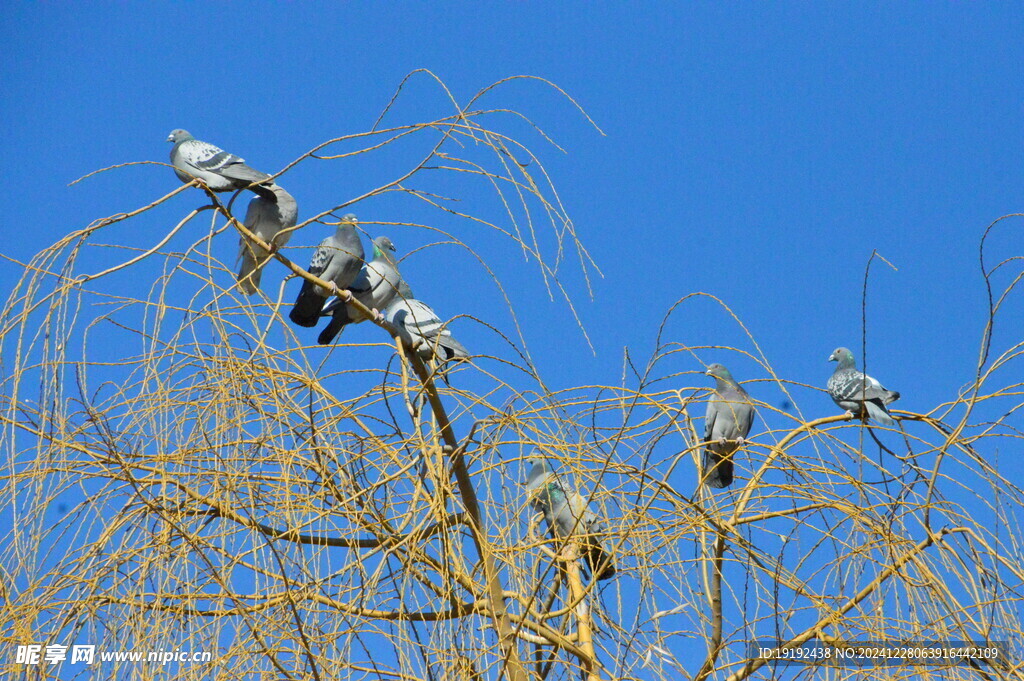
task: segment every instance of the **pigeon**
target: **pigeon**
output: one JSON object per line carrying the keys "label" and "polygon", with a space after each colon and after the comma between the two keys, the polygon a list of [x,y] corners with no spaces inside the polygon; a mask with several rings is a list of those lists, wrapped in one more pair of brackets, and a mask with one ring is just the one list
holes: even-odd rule
{"label": "pigeon", "polygon": [[[249,204],[244,222],[245,227],[273,247],[272,252],[284,246],[291,238],[297,219],[297,204],[294,198],[279,185],[271,184],[267,188],[274,193],[276,201],[272,201],[263,196],[256,196]],[[239,241],[239,258],[241,263],[237,278],[239,287],[245,295],[253,295],[259,289],[263,266],[270,254],[244,236]]]}
{"label": "pigeon", "polygon": [[191,182],[194,178],[200,178],[213,192],[223,192],[249,188],[256,193],[273,201],[274,193],[268,189],[252,183],[261,183],[270,178],[270,176],[245,164],[245,160],[214,145],[194,138],[189,132],[181,129],[174,129],[169,135],[166,141],[175,143],[169,155],[176,174],[185,183]]}
{"label": "pigeon", "polygon": [[534,510],[543,513],[550,529],[556,537],[563,540],[575,535],[581,539],[581,549],[591,573],[600,581],[614,576],[616,570],[610,556],[601,544],[601,536],[607,531],[604,522],[589,507],[585,498],[578,493],[567,488],[553,472],[546,460],[538,457],[536,453],[527,463],[533,462],[526,481],[529,502]]}
{"label": "pigeon", "polygon": [[407,346],[414,348],[422,359],[428,360],[434,357],[443,362],[468,358],[469,354],[465,347],[457,341],[436,313],[425,303],[415,298],[408,284],[403,279],[399,282],[396,295],[384,313],[385,319],[397,328],[400,337]]}
{"label": "pigeon", "polygon": [[312,274],[331,283],[336,287],[334,290],[320,287],[305,280],[289,315],[293,323],[304,327],[315,327],[320,319],[321,311],[329,296],[352,285],[359,274],[364,257],[363,246],[355,227],[357,220],[355,215],[347,214],[337,228],[335,233],[322,241],[314,252],[308,270]]}
{"label": "pigeon", "polygon": [[[374,239],[374,258],[366,264],[348,288],[354,298],[374,312],[375,316],[380,317],[380,310],[386,309],[395,296],[402,279],[392,254],[396,251],[395,246],[387,236],[379,236]],[[318,337],[319,344],[329,345],[345,326],[351,323],[359,323],[367,319],[359,311],[340,298],[335,298],[322,308],[322,316],[332,316],[331,321]]]}
{"label": "pigeon", "polygon": [[707,368],[706,375],[713,377],[716,382],[714,394],[707,406],[705,421],[703,472],[707,485],[714,488],[725,488],[733,482],[733,466],[732,455],[744,442],[751,429],[755,414],[755,410],[746,391],[735,381],[727,368],[721,364],[715,363]]}
{"label": "pigeon", "polygon": [[837,405],[846,410],[852,416],[863,418],[870,418],[886,426],[895,426],[895,422],[885,407],[900,398],[900,393],[888,390],[881,385],[879,381],[857,370],[853,353],[845,347],[839,347],[830,355],[829,361],[838,361],[837,368],[828,381],[827,386],[828,392]]}

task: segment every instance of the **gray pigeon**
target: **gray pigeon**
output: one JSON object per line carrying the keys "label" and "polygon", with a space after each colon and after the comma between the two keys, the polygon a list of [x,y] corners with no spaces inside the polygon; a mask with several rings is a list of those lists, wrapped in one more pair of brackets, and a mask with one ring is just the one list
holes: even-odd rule
{"label": "gray pigeon", "polygon": [[[297,204],[294,198],[279,185],[271,184],[267,188],[274,193],[276,201],[272,201],[263,196],[258,196],[250,201],[244,222],[245,227],[266,242],[271,244],[274,251],[284,246],[291,238],[297,219]],[[264,263],[269,257],[269,253],[243,236],[239,244],[239,258],[241,263],[238,275],[239,287],[245,295],[253,295],[259,288]]]}
{"label": "gray pigeon", "polygon": [[838,362],[837,368],[828,381],[827,386],[828,392],[836,404],[853,416],[863,418],[868,417],[886,426],[895,427],[895,423],[885,406],[901,398],[899,393],[885,389],[878,380],[857,370],[853,353],[845,347],[839,347],[830,355],[829,360]]}
{"label": "gray pigeon", "polygon": [[176,174],[185,183],[191,182],[195,177],[201,179],[212,191],[221,192],[250,188],[256,193],[273,201],[275,196],[267,188],[252,184],[267,180],[270,176],[247,165],[243,159],[209,143],[196,139],[185,130],[175,129],[169,135],[166,141],[175,143],[169,155]]}
{"label": "gray pigeon", "polygon": [[602,545],[601,538],[606,532],[604,522],[589,507],[585,498],[578,493],[567,488],[552,471],[547,461],[535,455],[526,463],[533,463],[526,481],[528,500],[534,510],[543,513],[550,529],[556,537],[563,540],[573,536],[581,537],[581,550],[592,573],[599,580],[609,579],[617,572],[611,558]]}
{"label": "gray pigeon", "polygon": [[[386,235],[374,238],[374,258],[361,269],[355,280],[348,288],[354,298],[377,314],[388,306],[395,296],[402,279],[397,267],[397,263],[392,255],[397,249]],[[335,298],[322,308],[321,314],[325,316],[329,315],[333,318],[317,338],[320,344],[329,345],[345,326],[351,323],[360,323],[366,319],[361,313],[340,298]]]}
{"label": "gray pigeon", "polygon": [[752,427],[755,411],[748,394],[733,378],[728,369],[721,364],[715,363],[707,368],[706,375],[713,377],[716,383],[713,397],[709,400],[706,411],[704,440],[706,444],[703,457],[703,472],[708,486],[715,488],[725,488],[733,482],[733,466],[732,455],[744,442]]}
{"label": "gray pigeon", "polygon": [[468,358],[469,354],[465,347],[457,341],[436,313],[425,303],[415,298],[404,278],[399,284],[396,295],[384,313],[386,320],[398,329],[400,337],[407,346],[415,348],[422,359],[428,360],[434,357],[443,362]]}
{"label": "gray pigeon", "polygon": [[[339,291],[345,289],[353,284],[359,274],[364,258],[364,250],[356,229],[356,215],[349,214],[344,217],[334,234],[324,239],[315,250],[308,269],[310,273],[335,285]],[[305,280],[289,315],[290,319],[297,325],[305,327],[315,327],[320,319],[321,311],[329,296],[336,292],[319,286]]]}

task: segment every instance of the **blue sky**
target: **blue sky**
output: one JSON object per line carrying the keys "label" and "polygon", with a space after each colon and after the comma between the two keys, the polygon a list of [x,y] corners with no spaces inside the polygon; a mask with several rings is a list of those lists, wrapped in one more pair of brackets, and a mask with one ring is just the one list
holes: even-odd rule
{"label": "blue sky", "polygon": [[[447,4],[443,9],[412,4],[259,4],[247,5],[9,5],[2,116],[11,148],[0,160],[11,191],[7,253],[22,258],[96,217],[140,204],[175,185],[161,168],[147,168],[67,188],[66,183],[98,167],[130,160],[166,160],[166,131],[182,126],[272,172],[329,137],[369,128],[403,76],[415,68],[431,68],[462,99],[509,74],[548,77],[575,97],[607,135],[599,135],[561,99],[538,85],[515,84],[491,100],[527,112],[568,152],[564,155],[534,140],[579,231],[605,275],[590,303],[580,280],[568,281],[598,352],[567,365],[539,346],[579,342],[563,304],[547,302],[508,265],[497,270],[532,305],[525,328],[545,378],[555,386],[618,381],[623,346],[646,355],[663,312],[676,299],[695,290],[713,293],[734,307],[782,375],[820,386],[831,370],[825,359],[836,345],[859,346],[862,271],[873,248],[900,269],[875,268],[869,298],[871,361],[876,373],[903,392],[906,408],[922,410],[969,378],[979,340],[983,294],[976,248],[983,228],[996,217],[1019,210],[1022,89],[1018,35],[1022,10],[1012,5],[865,4],[856,6],[739,4],[636,5]],[[676,340],[692,344],[736,341],[731,323],[707,307],[694,307],[670,327]],[[356,166],[349,186],[316,187],[314,181],[292,180],[303,218],[335,197],[351,198],[370,186]],[[467,301],[446,289],[429,291],[438,308],[489,318],[488,297]],[[421,80],[407,99],[433,114],[444,109],[436,88]],[[1008,226],[994,236],[993,253],[1008,253],[1014,232]],[[733,372],[744,379],[757,369],[740,365]]]}
{"label": "blue sky", "polygon": [[[99,217],[139,207],[179,186],[170,169],[147,165],[109,173],[68,188],[68,182],[101,167],[131,161],[167,159],[166,133],[181,126],[273,173],[325,139],[369,129],[407,72],[432,69],[461,101],[500,78],[527,73],[554,81],[578,102],[605,134],[598,132],[565,99],[539,83],[513,82],[485,102],[525,112],[567,152],[562,153],[512,120],[507,123],[539,154],[583,240],[602,272],[590,301],[583,278],[569,266],[564,279],[595,348],[588,351],[565,303],[549,300],[535,268],[492,233],[444,223],[483,252],[511,294],[540,374],[551,388],[621,383],[623,347],[642,362],[652,352],[657,327],[674,301],[694,291],[715,295],[736,311],[781,377],[821,387],[834,367],[826,359],[839,344],[860,352],[863,270],[875,249],[898,269],[874,262],[868,295],[868,339],[871,373],[904,396],[896,406],[923,413],[950,399],[972,378],[985,320],[985,292],[978,261],[978,239],[995,218],[1022,210],[1024,8],[1016,4],[890,3],[709,3],[572,3],[38,4],[5,4],[5,57],[0,63],[0,115],[7,143],[0,164],[7,187],[4,254],[21,260]],[[469,314],[511,332],[511,321],[498,293],[466,254],[438,248],[414,257],[404,270],[418,293],[444,315]],[[354,197],[395,174],[385,159],[363,158],[337,167],[306,163],[280,180],[299,200],[300,219]],[[753,351],[729,316],[707,301],[692,301],[674,314],[664,339],[691,345],[730,345]],[[393,121],[427,120],[451,113],[437,86],[424,76],[411,82]],[[104,232],[104,240],[143,246],[157,242],[169,222],[141,220]],[[1020,218],[1000,223],[987,246],[991,263],[1021,253]],[[418,207],[380,199],[354,209],[363,220],[402,221],[422,217]],[[1020,340],[1024,303],[1012,296],[994,336],[999,349]],[[500,355],[508,351],[493,334],[467,320],[458,335],[472,351]],[[727,362],[740,380],[767,377],[752,361],[708,350],[700,359]],[[810,417],[836,412],[825,394],[797,388],[798,405]],[[433,238],[408,228],[389,233],[405,253]],[[675,354],[661,372],[702,371],[697,359]],[[180,216],[201,201],[197,192],[177,198],[162,216]],[[750,388],[755,397],[777,405],[783,396],[768,382]],[[292,246],[311,246],[324,234],[313,225],[293,239]],[[213,246],[224,261],[232,263],[235,238],[225,235]],[[19,272],[0,262],[0,289],[9,290]]]}

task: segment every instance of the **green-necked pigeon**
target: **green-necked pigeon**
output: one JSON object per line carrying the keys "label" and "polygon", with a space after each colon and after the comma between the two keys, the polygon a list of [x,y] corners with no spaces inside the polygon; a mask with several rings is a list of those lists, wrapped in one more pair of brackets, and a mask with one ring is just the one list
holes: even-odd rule
{"label": "green-necked pigeon", "polygon": [[[366,263],[348,289],[359,302],[371,309],[376,316],[380,316],[380,310],[385,309],[395,296],[402,278],[392,253],[397,249],[386,235],[374,238],[374,255],[372,260]],[[325,316],[329,315],[333,318],[318,337],[319,344],[329,345],[347,324],[363,322],[367,318],[346,302],[339,298],[335,298],[322,308],[321,314]]]}
{"label": "green-necked pigeon", "polygon": [[556,537],[563,540],[574,536],[580,539],[581,551],[591,572],[599,580],[610,578],[616,571],[611,557],[602,546],[602,538],[606,531],[604,523],[589,507],[585,498],[577,492],[568,488],[557,476],[543,458],[531,457],[527,463],[532,463],[526,482],[529,502],[535,510],[543,513],[550,529]]}

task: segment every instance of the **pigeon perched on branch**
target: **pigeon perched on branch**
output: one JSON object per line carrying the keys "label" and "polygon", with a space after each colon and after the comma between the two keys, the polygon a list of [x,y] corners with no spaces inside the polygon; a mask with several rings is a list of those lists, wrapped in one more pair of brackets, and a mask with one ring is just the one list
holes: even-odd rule
{"label": "pigeon perched on branch", "polygon": [[[243,225],[264,241],[270,244],[273,252],[285,245],[291,237],[297,220],[297,204],[294,198],[279,185],[272,184],[267,188],[274,193],[274,202],[263,196],[257,196],[250,201]],[[253,295],[259,289],[264,262],[270,257],[270,253],[243,235],[240,240],[239,258],[241,262],[238,277],[239,287],[245,295]]]}
{"label": "pigeon perched on branch", "polygon": [[384,313],[386,320],[396,327],[403,342],[408,346],[415,349],[423,360],[428,360],[435,357],[442,362],[467,358],[469,354],[465,347],[455,339],[438,315],[425,303],[415,298],[409,286],[404,279],[400,281],[396,295]]}
{"label": "pigeon perched on branch", "polygon": [[[396,250],[390,239],[384,235],[374,238],[374,258],[366,264],[348,288],[354,298],[370,309],[377,315],[390,304],[397,292],[401,279],[393,254]],[[347,324],[364,322],[366,317],[353,306],[338,297],[322,308],[321,314],[325,316],[329,315],[333,318],[318,337],[319,344],[329,345]]]}
{"label": "pigeon perched on branch", "polygon": [[526,480],[528,499],[533,509],[543,514],[553,534],[562,541],[574,536],[580,540],[581,553],[595,578],[601,580],[612,577],[616,571],[610,555],[604,549],[600,539],[607,532],[604,523],[589,507],[584,497],[561,482],[544,459],[533,457],[526,463],[533,463]]}
{"label": "pigeon perched on branch", "polygon": [[214,192],[223,192],[249,188],[256,193],[273,201],[274,193],[267,188],[254,183],[264,183],[270,176],[247,165],[243,159],[212,144],[196,139],[188,132],[182,129],[175,129],[169,135],[166,141],[175,143],[169,155],[176,174],[182,182],[187,183],[198,177]]}
{"label": "pigeon perched on branch", "polygon": [[333,284],[333,289],[323,288],[305,280],[289,315],[293,323],[304,327],[315,327],[320,319],[322,310],[329,296],[352,285],[359,274],[364,258],[364,250],[356,229],[357,220],[355,215],[349,214],[342,219],[334,234],[324,239],[315,250],[308,269],[310,273]]}
{"label": "pigeon perched on branch", "polygon": [[885,426],[895,426],[895,422],[885,406],[900,398],[900,393],[885,389],[879,381],[857,370],[853,353],[845,347],[839,347],[830,355],[829,360],[838,362],[837,368],[828,381],[827,386],[828,392],[837,405],[844,409],[852,416],[863,418],[870,418]]}
{"label": "pigeon perched on branch", "polygon": [[716,382],[714,393],[707,406],[704,439],[706,444],[703,457],[703,474],[708,485],[714,488],[725,488],[733,482],[733,466],[732,455],[744,442],[751,429],[755,414],[755,410],[746,391],[735,381],[727,368],[716,362],[707,368],[706,374],[714,378]]}

